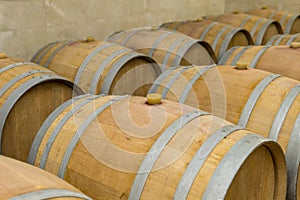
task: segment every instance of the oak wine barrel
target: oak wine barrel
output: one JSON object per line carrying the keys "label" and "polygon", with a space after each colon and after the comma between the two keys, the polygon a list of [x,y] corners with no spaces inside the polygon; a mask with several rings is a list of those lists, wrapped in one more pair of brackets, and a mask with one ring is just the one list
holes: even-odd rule
{"label": "oak wine barrel", "polygon": [[43,47],[36,53],[32,59],[32,61],[41,65],[73,81],[84,90],[85,93],[98,94],[115,94],[119,95],[130,94],[145,96],[150,87],[153,82],[161,73],[160,67],[152,58],[113,43],[96,41],[92,38],[87,38],[90,40],[64,41],[60,41],[51,43]]}
{"label": "oak wine barrel", "polygon": [[260,136],[192,107],[165,100],[156,105],[149,105],[145,97],[115,96],[79,96],[63,105],[51,114],[39,131],[32,146],[28,162],[59,176],[79,189],[94,199],[169,199],[243,199],[247,198],[266,199],[284,199],[286,190],[286,171],[283,153],[278,143]]}
{"label": "oak wine barrel", "polygon": [[254,68],[262,70],[280,74],[284,76],[298,80],[300,80],[300,64],[299,60],[300,56],[300,43],[292,43],[288,46],[269,46],[271,45],[263,46],[256,46],[238,47],[234,47],[227,51],[222,58],[219,63],[219,65],[231,65],[235,66],[238,62],[242,62],[247,63],[249,68]]}
{"label": "oak wine barrel", "polygon": [[79,94],[84,94],[81,90],[71,82],[44,68],[33,63],[20,61],[16,59],[5,56],[0,59],[0,114],[0,150],[1,154],[15,158],[19,160],[26,161],[33,140],[43,122],[51,112],[64,102]]}
{"label": "oak wine barrel", "polygon": [[116,43],[149,56],[156,60],[162,67],[163,71],[170,67],[181,65],[189,65],[193,64],[197,65],[206,65],[216,63],[217,61],[215,54],[211,46],[205,42],[201,42],[181,33],[167,29],[154,27],[143,27],[145,28],[131,29],[114,33],[107,38],[107,41]]}
{"label": "oak wine barrel", "polygon": [[278,141],[285,153],[286,157],[288,172],[288,199],[300,198],[300,177],[299,171],[300,151],[300,84],[298,81],[267,72],[255,69],[246,69],[242,70],[244,66],[240,65],[237,66],[240,70],[231,66],[213,66],[196,66],[172,68],[166,71],[156,80],[149,93],[159,93],[165,99],[187,104],[211,113],[217,116],[269,138]]}
{"label": "oak wine barrel", "polygon": [[266,18],[272,19],[277,21],[280,22],[281,25],[285,34],[291,34],[300,33],[300,14],[296,13],[291,13],[286,11],[280,10],[271,9],[266,7],[263,7],[259,9],[252,9],[244,12],[244,13],[253,15]]}
{"label": "oak wine barrel", "polygon": [[227,24],[210,20],[198,19],[199,20],[194,20],[180,21],[170,22],[162,24],[161,27],[166,28],[183,33],[193,38],[201,40],[206,42],[211,45],[218,59],[219,60],[227,50],[234,46],[243,46],[254,45],[253,40],[250,34],[247,30],[233,27]]}
{"label": "oak wine barrel", "polygon": [[237,27],[245,29],[250,32],[251,35],[255,44],[255,45],[259,45],[266,44],[272,36],[283,33],[282,28],[279,22],[272,20],[264,18],[251,15],[249,15],[241,13],[226,13],[221,15],[213,16],[206,16],[205,19],[208,19],[228,24]]}
{"label": "oak wine barrel", "polygon": [[300,42],[300,33],[296,34],[281,34],[273,36],[268,42],[267,45],[291,45],[292,42]]}
{"label": "oak wine barrel", "polygon": [[90,198],[80,192],[80,191],[64,181],[50,173],[28,164],[23,162],[19,161],[0,155],[0,177],[1,199],[20,200],[30,200],[53,199],[57,200],[61,199],[70,200],[72,199],[91,200]]}

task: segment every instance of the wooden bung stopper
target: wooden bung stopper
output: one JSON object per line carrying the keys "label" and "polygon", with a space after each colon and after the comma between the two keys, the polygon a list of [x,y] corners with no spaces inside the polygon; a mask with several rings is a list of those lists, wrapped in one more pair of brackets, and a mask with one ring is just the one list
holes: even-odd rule
{"label": "wooden bung stopper", "polygon": [[151,31],[155,31],[159,29],[159,27],[157,26],[151,26],[151,30],[150,28]]}
{"label": "wooden bung stopper", "polygon": [[4,59],[7,58],[7,54],[3,52],[0,52],[0,59]]}
{"label": "wooden bung stopper", "polygon": [[86,42],[94,42],[95,41],[94,37],[90,36],[89,35],[86,39]]}
{"label": "wooden bung stopper", "polygon": [[197,18],[196,20],[194,21],[199,22],[203,21],[204,18],[202,17]]}
{"label": "wooden bung stopper", "polygon": [[300,42],[293,42],[290,44],[290,48],[300,48]]}
{"label": "wooden bung stopper", "polygon": [[147,97],[147,102],[149,105],[153,105],[160,104],[161,102],[161,94],[153,93],[152,94],[148,94]]}
{"label": "wooden bung stopper", "polygon": [[239,70],[244,70],[248,69],[248,64],[246,62],[242,62],[240,61],[236,63],[236,69]]}

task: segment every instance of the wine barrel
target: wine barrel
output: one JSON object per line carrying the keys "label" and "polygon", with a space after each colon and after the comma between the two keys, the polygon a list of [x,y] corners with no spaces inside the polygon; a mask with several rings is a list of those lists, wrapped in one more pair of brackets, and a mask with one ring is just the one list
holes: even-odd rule
{"label": "wine barrel", "polygon": [[289,12],[272,9],[270,9],[266,7],[262,7],[261,9],[252,9],[244,12],[244,13],[253,15],[266,18],[272,19],[277,21],[280,22],[281,25],[284,31],[284,33],[289,34],[291,34],[300,33],[300,14],[296,13],[291,13]]}
{"label": "wine barrel", "polygon": [[184,199],[188,198],[197,199],[244,199],[243,197],[256,197],[260,199],[284,199],[286,190],[286,170],[283,152],[277,143],[250,132],[192,107],[165,100],[154,105],[149,105],[145,97],[115,96],[79,96],[60,107],[50,115],[39,131],[32,146],[28,162],[59,176],[79,189],[94,199]]}
{"label": "wine barrel", "polygon": [[170,67],[181,65],[189,65],[193,64],[200,65],[206,65],[216,63],[217,61],[215,54],[211,46],[205,42],[201,42],[181,33],[167,29],[154,27],[144,27],[146,28],[132,29],[114,33],[107,38],[107,41],[116,43],[120,45],[125,46],[131,49],[147,55],[155,59],[161,66],[163,70],[164,70]]}
{"label": "wine barrel", "polygon": [[237,62],[243,62],[249,64],[249,68],[256,68],[262,70],[280,74],[284,76],[292,78],[300,81],[300,62],[299,64],[300,51],[299,47],[300,43],[293,43],[289,46],[258,46],[238,47],[234,47],[227,51],[222,58],[219,63],[221,65],[236,65]]}
{"label": "wine barrel", "polygon": [[118,95],[131,94],[142,96],[146,96],[148,90],[153,82],[161,73],[160,67],[152,58],[113,43],[96,41],[92,38],[88,38],[87,40],[65,41],[53,42],[43,47],[33,56],[32,61],[44,66],[57,73],[73,81],[82,88],[85,93],[98,94],[114,94]]}
{"label": "wine barrel", "polygon": [[250,34],[246,29],[236,28],[226,24],[210,20],[198,19],[199,20],[194,20],[180,21],[170,22],[162,24],[161,27],[166,28],[183,33],[193,38],[209,43],[215,52],[218,59],[219,60],[227,50],[234,46],[246,46],[254,44],[252,38]]}
{"label": "wine barrel", "polygon": [[231,66],[193,66],[189,67],[179,67],[175,69],[170,69],[165,72],[158,78],[149,92],[151,93],[155,92],[162,94],[162,98],[182,103],[196,107],[220,117],[224,118],[233,123],[262,135],[278,141],[286,153],[286,157],[288,172],[288,187],[289,199],[300,198],[300,184],[298,181],[300,176],[298,173],[300,157],[299,151],[300,131],[300,83],[298,81],[267,72],[255,69],[241,70],[243,66],[239,66],[235,68]]}
{"label": "wine barrel", "polygon": [[90,198],[80,192],[80,191],[64,181],[50,173],[28,164],[23,162],[19,161],[0,155],[0,179],[1,195],[1,199],[20,200],[24,200],[28,199],[32,200],[47,199],[81,199],[90,200]]}
{"label": "wine barrel", "polygon": [[80,89],[73,85],[73,83],[42,67],[30,62],[20,62],[19,60],[5,56],[0,58],[0,145],[1,154],[9,156],[23,161],[27,160],[31,144],[35,136],[43,122],[53,110],[59,106],[64,102],[72,98],[73,95],[83,94]]}
{"label": "wine barrel", "polygon": [[228,24],[237,27],[245,29],[250,32],[251,35],[255,44],[258,45],[266,44],[272,36],[283,33],[282,28],[279,22],[272,20],[255,16],[241,13],[225,13],[227,14],[223,14],[216,16],[206,16],[205,19],[208,19]]}
{"label": "wine barrel", "polygon": [[281,34],[273,36],[268,42],[267,45],[289,45],[293,42],[300,42],[300,33],[298,34]]}

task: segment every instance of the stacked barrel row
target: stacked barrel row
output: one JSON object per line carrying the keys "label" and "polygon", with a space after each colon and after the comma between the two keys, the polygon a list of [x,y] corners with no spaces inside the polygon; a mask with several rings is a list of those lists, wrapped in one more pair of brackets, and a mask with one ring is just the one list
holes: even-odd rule
{"label": "stacked barrel row", "polygon": [[201,17],[195,20],[177,21],[164,23],[160,27],[184,33],[185,34],[196,39],[209,43],[214,50],[219,61],[227,50],[234,46],[263,45],[289,45],[293,42],[300,42],[300,14],[292,13],[270,9],[263,7],[260,9],[255,9],[243,12],[237,11],[214,16],[207,16]]}
{"label": "stacked barrel row", "polygon": [[[161,73],[161,65],[157,64],[155,60],[161,59],[170,62],[174,62],[175,65],[182,63],[190,64],[181,57],[174,57],[175,53],[163,55],[152,58],[148,56],[112,43],[96,41],[92,38],[87,38],[87,40],[54,42],[47,45],[39,50],[33,57],[31,62],[26,62],[9,57],[4,53],[0,54],[1,97],[0,136],[0,146],[1,154],[15,158],[22,161],[27,161],[33,141],[46,118],[57,108],[61,105],[66,105],[66,101],[71,99],[71,103],[75,102],[76,96],[86,93],[99,94],[131,94],[145,96],[155,80]],[[190,38],[181,37],[188,45],[187,47],[183,42],[180,51],[199,64],[210,64],[214,63],[206,49],[210,50],[208,45],[206,46],[199,45],[199,42]],[[99,193],[92,198],[103,198]],[[197,55],[203,55],[204,61],[198,58]],[[89,96],[88,99],[93,100],[94,96]],[[175,34],[175,38],[182,36]],[[42,64],[43,67],[34,63]],[[42,194],[48,196],[43,191]],[[146,74],[148,78],[144,76]]]}
{"label": "stacked barrel row", "polygon": [[[296,43],[286,46],[275,47],[247,46],[264,44],[274,39],[278,33],[283,33],[280,23],[273,20],[234,13],[228,19],[240,19],[239,26],[220,23],[223,16],[181,22],[167,23],[159,27],[147,27],[116,32],[103,41],[97,41],[90,37],[85,40],[52,42],[38,50],[29,63],[0,54],[0,126],[1,154],[28,162],[63,179],[77,189],[43,171],[1,156],[0,170],[6,171],[8,167],[17,170],[4,174],[12,179],[6,191],[7,198],[74,198],[89,199],[84,193],[94,199],[213,199],[298,199],[300,195],[299,172],[300,96],[299,69],[297,65],[300,53]],[[285,68],[281,67],[287,63],[279,63],[285,55],[289,55],[290,64]],[[14,184],[18,173],[29,175],[22,178],[22,184]],[[37,181],[27,181],[34,176],[41,176]],[[217,66],[217,61],[223,65]],[[234,47],[238,45],[247,47]]]}
{"label": "stacked barrel row", "polygon": [[[4,154],[23,160],[28,156],[28,162],[46,170],[64,179],[94,199],[141,198],[168,198],[172,196],[179,199],[186,198],[211,198],[217,192],[220,198],[238,198],[246,195],[257,196],[261,198],[282,199],[285,195],[286,168],[282,150],[278,144],[204,112],[188,106],[165,100],[159,105],[153,106],[145,104],[146,100],[142,97],[92,95],[88,94],[75,97],[67,101],[63,98],[60,105],[48,117],[37,132],[34,140],[32,140],[35,130],[30,130],[29,126],[32,122],[43,117],[38,111],[29,115],[19,115],[19,119],[9,118],[3,120],[5,124],[12,124],[16,127],[23,125],[17,120],[26,121],[27,125],[13,132],[7,130],[4,136],[12,139],[2,141]],[[79,191],[46,173],[1,156],[2,175],[1,180],[6,180],[2,184],[8,184],[5,190],[5,197],[16,199],[69,198],[90,199]],[[67,83],[67,88],[62,92],[67,94],[68,88],[72,88],[71,84],[48,70],[34,64],[21,62],[12,64],[15,60],[11,58],[2,58],[2,69],[8,72],[1,75],[7,75],[7,81],[2,88],[6,88],[13,93],[21,87],[27,86],[27,81],[43,80],[38,73],[47,73],[47,77],[53,76],[60,87]],[[31,102],[42,101],[44,108],[49,110],[53,100],[60,99],[57,95],[58,89],[45,89],[37,94],[31,94],[39,85],[37,84],[19,94],[19,102],[27,106],[20,106],[17,111],[7,113],[25,113],[41,109],[38,104],[27,105],[23,97],[30,96]],[[6,99],[2,98],[4,104],[11,103],[11,109],[15,109],[18,105],[7,100],[12,98],[9,92]],[[252,166],[258,165],[264,158],[265,167],[258,170],[252,170]],[[242,190],[240,184],[248,176],[248,183]],[[82,92],[74,86],[74,92],[78,90],[75,96]],[[259,186],[263,179],[265,187]],[[18,84],[14,85],[14,80],[20,80]],[[175,177],[169,170],[177,172]],[[198,161],[198,156],[205,158]],[[220,183],[219,189],[214,186]],[[221,157],[216,161],[215,156]],[[233,166],[226,166],[231,162]],[[186,187],[187,180],[190,187]],[[38,71],[36,75],[32,70]],[[28,150],[28,144],[32,144]],[[161,179],[165,180],[162,185]],[[46,82],[52,83],[50,79]],[[31,69],[26,73],[27,68]]]}
{"label": "stacked barrel row", "polygon": [[[299,139],[287,137],[281,134],[299,132],[300,123],[299,118],[300,109],[299,105],[300,55],[300,15],[265,8],[252,10],[243,13],[239,12],[228,13],[216,16],[208,16],[195,20],[165,23],[160,26],[184,33],[192,37],[204,40],[206,34],[212,30],[218,23],[225,23],[224,28],[212,35],[210,40],[206,40],[216,51],[222,54],[218,56],[218,66],[197,66],[172,68],[164,72],[155,82],[149,92],[158,92],[166,99],[190,105],[212,113],[217,116],[223,117],[229,121],[273,139],[279,142],[285,151],[288,171],[287,199],[300,199],[298,180],[294,175],[298,174],[299,166],[292,169],[299,155],[296,150],[289,151],[294,141],[299,141]],[[224,35],[229,26],[246,29],[252,37],[254,45],[246,45],[242,44],[229,47],[225,51],[221,48],[216,48],[216,41]],[[252,67],[276,74],[264,74],[257,70],[252,72]],[[289,159],[292,154],[298,154],[295,158]],[[210,24],[207,28],[204,24]],[[220,44],[228,44],[227,41]],[[230,65],[236,68],[227,67]]]}

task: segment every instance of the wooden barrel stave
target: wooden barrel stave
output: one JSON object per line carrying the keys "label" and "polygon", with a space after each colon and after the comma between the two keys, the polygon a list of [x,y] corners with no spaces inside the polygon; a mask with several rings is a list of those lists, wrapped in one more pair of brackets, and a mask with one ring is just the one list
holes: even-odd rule
{"label": "wooden barrel stave", "polygon": [[0,85],[1,86],[0,93],[0,107],[1,111],[0,126],[0,147],[2,154],[6,155],[25,161],[27,158],[31,144],[40,126],[50,113],[64,102],[79,94],[83,94],[79,88],[69,81],[42,67],[30,62],[20,62],[15,59],[9,57],[4,59],[0,59],[0,74],[1,78]]}
{"label": "wooden barrel stave", "polygon": [[38,168],[31,166],[27,164],[4,156],[0,156],[0,162],[1,180],[0,184],[2,189],[1,190],[1,198],[4,199],[18,200],[29,199],[69,199],[84,199],[88,200],[90,198],[83,194],[77,189],[62,180],[47,172]]}
{"label": "wooden barrel stave", "polygon": [[289,34],[289,33],[293,34],[298,33],[300,32],[300,27],[299,29],[300,23],[300,14],[290,13],[283,11],[271,9],[253,9],[245,12],[245,13],[258,16],[261,17],[263,17],[275,20],[279,22],[280,22],[281,26],[283,27],[284,33]]}
{"label": "wooden barrel stave", "polygon": [[86,41],[64,41],[60,42],[55,42],[54,45],[50,45],[50,48],[44,47],[36,53],[32,60],[48,68],[73,81],[83,89],[87,93],[100,94],[98,93],[113,94],[132,94],[145,96],[152,82],[161,72],[160,68],[153,59],[128,49],[112,43],[95,41],[88,42]]}
{"label": "wooden barrel stave", "polygon": [[250,32],[254,42],[254,44],[259,45],[266,44],[271,37],[275,35],[283,33],[281,26],[277,21],[267,19],[255,16],[244,14],[239,13],[237,14],[226,13],[221,15],[215,16],[206,16],[205,19],[213,20],[216,21],[232,25],[232,26],[241,28],[245,29]]}
{"label": "wooden barrel stave", "polygon": [[300,34],[281,34],[283,35],[278,35],[274,36],[268,41],[267,45],[291,45],[292,42],[300,42]]}
{"label": "wooden barrel stave", "polygon": [[[194,67],[181,72],[182,68],[178,68],[168,72],[163,79],[158,78],[155,84],[149,92],[150,93],[156,92],[161,94],[168,89],[163,96],[163,98],[191,105],[224,118],[229,121],[256,132],[272,139],[277,140],[286,153],[289,148],[289,152],[294,152],[298,152],[297,148],[293,143],[298,136],[294,130],[298,128],[297,120],[300,110],[300,95],[299,82],[276,74],[272,74],[263,71],[250,69],[248,70],[238,70],[232,67],[224,66],[206,68],[205,74],[200,73],[205,68],[202,66]],[[291,179],[298,179],[298,172],[299,164],[295,167],[294,161],[287,163]],[[298,189],[291,181],[288,187],[292,186],[288,197],[293,198],[299,196]],[[293,155],[290,153],[286,160],[294,160],[298,161],[299,157],[297,153]],[[170,79],[176,74],[180,72],[180,76],[171,84],[167,84]],[[183,91],[188,87],[188,94],[183,98]],[[197,79],[192,80],[195,76]]]}
{"label": "wooden barrel stave", "polygon": [[109,36],[106,40],[112,42],[125,46],[131,49],[147,55],[154,58],[157,62],[161,64],[163,69],[170,67],[181,65],[187,65],[200,63],[201,64],[211,64],[217,61],[216,57],[211,47],[207,45],[207,44],[203,46],[199,40],[195,40],[185,35],[178,32],[171,31],[167,29],[161,28],[141,28],[137,29],[133,29],[127,30],[120,32],[115,33]]}
{"label": "wooden barrel stave", "polygon": [[[145,104],[146,99],[139,97],[113,96],[85,96],[74,99],[74,106],[70,103],[58,109],[46,120],[33,145],[29,162],[43,168],[73,184],[95,199],[107,198],[114,199],[158,198],[163,199],[171,199],[178,189],[176,196],[180,199],[182,194],[191,198],[201,197],[204,193],[208,198],[212,198],[210,193],[205,194],[205,188],[210,182],[210,178],[214,176],[215,169],[221,173],[214,178],[222,184],[227,183],[218,189],[220,198],[230,198],[243,196],[246,190],[253,192],[253,196],[265,197],[269,199],[278,199],[284,197],[285,174],[284,158],[278,145],[274,142],[251,134],[247,131],[206,113],[187,106],[177,104],[173,102],[163,101],[160,105],[152,106]],[[244,175],[248,174],[252,164],[263,162],[259,157],[266,154],[265,165],[269,170],[265,175],[260,167],[256,173],[260,177],[264,174],[267,181],[271,187],[264,188],[268,191],[263,193],[256,187],[247,187],[233,192],[228,182],[238,185]],[[230,178],[225,178],[227,173],[222,173],[222,169],[227,169],[228,159],[238,159],[239,163],[232,161],[235,165]],[[196,182],[191,182],[190,178],[186,179],[190,182],[190,191],[180,186],[191,172]],[[59,124],[68,113],[74,113],[61,128]],[[188,167],[197,166],[199,172],[187,170]],[[242,177],[235,177],[241,166],[242,170]],[[251,186],[259,185],[254,183],[259,179],[251,178]],[[195,156],[196,152],[206,160],[199,160]],[[46,149],[49,153],[47,157],[42,156]],[[222,132],[224,139],[217,140]],[[150,173],[135,173],[149,170]],[[246,150],[239,150],[240,146],[244,146]],[[225,163],[218,166],[220,159]],[[127,115],[132,116],[130,120]],[[50,138],[55,138],[53,142]],[[251,177],[255,177],[252,172]]]}
{"label": "wooden barrel stave", "polygon": [[234,46],[247,46],[253,44],[252,38],[249,32],[244,29],[234,28],[225,24],[219,22],[215,22],[211,20],[187,20],[189,21],[176,22],[171,22],[160,25],[162,27],[181,32],[193,38],[198,39],[205,41],[210,44],[216,53],[217,58],[220,59],[226,51],[228,49]]}
{"label": "wooden barrel stave", "polygon": [[[298,80],[300,80],[299,66],[298,62],[299,50],[295,48],[291,48],[290,46],[250,46],[246,47],[234,47],[227,52],[219,62],[220,65],[236,65],[237,62],[243,62],[247,63],[249,68],[254,68],[284,75],[284,76],[292,78]],[[288,59],[282,59],[283,57]]]}

